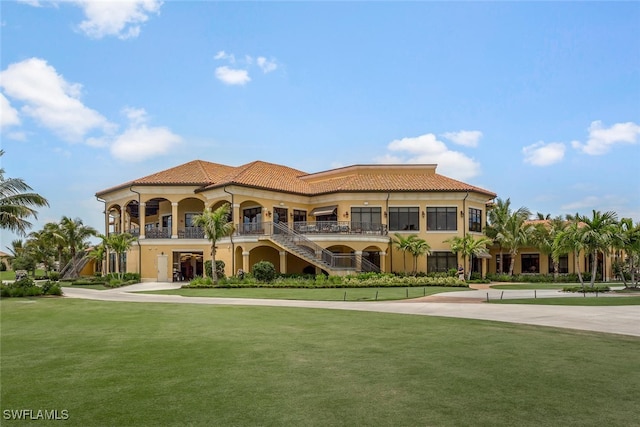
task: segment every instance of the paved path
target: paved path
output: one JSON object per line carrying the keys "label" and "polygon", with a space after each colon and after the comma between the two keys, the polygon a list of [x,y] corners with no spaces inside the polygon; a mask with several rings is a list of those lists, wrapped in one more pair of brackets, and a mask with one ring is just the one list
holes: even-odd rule
{"label": "paved path", "polygon": [[[610,333],[628,335],[640,337],[640,306],[591,307],[577,306],[557,306],[509,304],[474,304],[464,303],[469,301],[478,302],[484,300],[488,291],[491,298],[500,298],[502,291],[485,289],[446,293],[437,295],[431,298],[446,298],[448,302],[437,302],[414,300],[383,302],[358,302],[283,300],[231,298],[186,297],[174,295],[146,294],[136,293],[140,291],[180,288],[180,284],[154,282],[137,284],[121,288],[102,291],[80,288],[63,287],[65,297],[107,301],[133,302],[182,303],[220,305],[266,306],[332,309],[450,317],[488,320]],[[506,298],[532,298],[533,291],[505,291]],[[539,291],[537,297],[547,297],[565,295],[556,291]]]}

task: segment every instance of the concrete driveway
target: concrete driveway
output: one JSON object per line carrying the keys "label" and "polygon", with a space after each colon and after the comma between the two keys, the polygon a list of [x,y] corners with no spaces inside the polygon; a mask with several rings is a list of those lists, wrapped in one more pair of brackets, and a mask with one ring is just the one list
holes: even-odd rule
{"label": "concrete driveway", "polygon": [[[180,284],[151,282],[138,284],[125,287],[102,291],[88,289],[63,287],[64,297],[106,301],[133,302],[180,303],[197,304],[289,307],[332,309],[450,317],[487,320],[534,325],[545,326],[628,335],[640,337],[640,306],[625,306],[603,307],[488,304],[482,303],[489,292],[489,298],[533,298],[533,291],[483,289],[439,294],[426,299],[385,302],[358,302],[283,300],[231,298],[186,297],[174,295],[157,295],[136,293],[140,291],[171,289],[180,288]],[[557,291],[537,290],[536,297],[554,297],[566,295]],[[446,302],[438,302],[438,298],[446,298]],[[469,301],[479,302],[469,305]],[[455,302],[457,297],[461,302]]]}

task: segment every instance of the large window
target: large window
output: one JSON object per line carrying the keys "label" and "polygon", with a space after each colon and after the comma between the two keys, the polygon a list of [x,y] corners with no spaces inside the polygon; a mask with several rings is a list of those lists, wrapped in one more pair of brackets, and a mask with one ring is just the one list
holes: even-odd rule
{"label": "large window", "polygon": [[[568,267],[569,266],[568,255],[563,255],[559,257],[558,272],[560,274],[567,274],[569,270]],[[550,274],[554,274],[554,269],[553,260],[551,255],[549,255],[548,258],[548,273]]]}
{"label": "large window", "polygon": [[388,212],[389,218],[389,230],[394,231],[415,230],[419,230],[419,207],[390,207]]}
{"label": "large window", "polygon": [[457,230],[457,207],[427,207],[427,231],[453,231]]}
{"label": "large window", "polygon": [[503,264],[501,269],[500,258],[500,254],[496,255],[496,271],[499,275],[501,273],[504,274],[508,274],[509,272],[510,265],[511,261],[511,257],[510,254],[507,254],[503,253],[502,256],[502,260]]}
{"label": "large window", "polygon": [[482,212],[480,209],[470,208],[469,211],[469,231],[478,232],[482,232]]}
{"label": "large window", "polygon": [[286,208],[282,208],[278,207],[273,209],[274,213],[274,215],[273,213],[274,223],[288,223],[288,209]]}
{"label": "large window", "polygon": [[381,207],[355,207],[351,209],[351,219],[352,223],[357,223],[370,225],[371,224],[381,224]]}
{"label": "large window", "polygon": [[303,210],[299,210],[295,209],[293,211],[293,221],[296,222],[306,222],[307,220],[307,212]]}
{"label": "large window", "polygon": [[427,256],[427,272],[446,272],[451,269],[457,269],[457,257],[454,253],[450,252],[433,252]]}
{"label": "large window", "polygon": [[521,273],[540,273],[539,258],[539,254],[521,254],[521,266],[522,264]]}

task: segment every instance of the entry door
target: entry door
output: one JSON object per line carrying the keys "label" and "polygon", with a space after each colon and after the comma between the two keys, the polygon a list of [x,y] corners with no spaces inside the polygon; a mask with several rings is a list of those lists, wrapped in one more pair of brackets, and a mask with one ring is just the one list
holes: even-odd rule
{"label": "entry door", "polygon": [[164,254],[157,256],[157,282],[168,282],[168,256]]}

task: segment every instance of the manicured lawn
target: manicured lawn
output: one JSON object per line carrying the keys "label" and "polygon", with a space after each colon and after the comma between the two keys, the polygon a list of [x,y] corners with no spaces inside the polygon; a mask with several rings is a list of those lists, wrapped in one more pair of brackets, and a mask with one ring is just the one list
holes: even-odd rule
{"label": "manicured lawn", "polygon": [[390,300],[395,300],[420,297],[445,292],[468,291],[468,288],[444,287],[426,286],[428,287],[395,288],[391,287],[377,288],[322,288],[318,289],[294,288],[184,288],[171,290],[147,291],[141,293],[179,295],[191,297],[217,297],[240,298],[278,299],[301,300],[334,301],[373,301]]}
{"label": "manicured lawn", "polygon": [[82,288],[98,290],[105,290],[112,289],[105,286],[101,284],[96,284],[76,285],[69,285],[62,282],[62,286],[65,286],[73,288]]}
{"label": "manicured lawn", "polygon": [[[491,288],[495,289],[510,290],[523,290],[546,289],[558,289],[560,290],[568,286],[572,287],[579,286],[581,285],[578,283],[519,283],[515,284],[512,283],[508,284],[492,284]],[[624,284],[618,282],[612,283],[599,283],[599,282],[595,285],[610,286],[621,286]]]}
{"label": "manicured lawn", "polygon": [[599,297],[594,297],[591,295],[587,297],[580,296],[573,297],[551,298],[523,299],[490,300],[489,303],[500,304],[522,304],[545,305],[561,305],[584,306],[611,306],[634,305],[640,305],[640,296],[632,296],[610,297],[603,296]]}
{"label": "manicured lawn", "polygon": [[[65,426],[148,425],[241,426],[248,425],[285,426],[532,426],[551,425],[574,426],[623,426],[638,425],[637,392],[640,388],[640,370],[633,368],[640,348],[640,338],[474,320],[313,309],[137,303],[116,303],[80,300],[43,298],[31,300],[0,300],[1,338],[0,372],[2,410],[20,409],[69,411]],[[3,420],[3,426],[24,424]]]}

